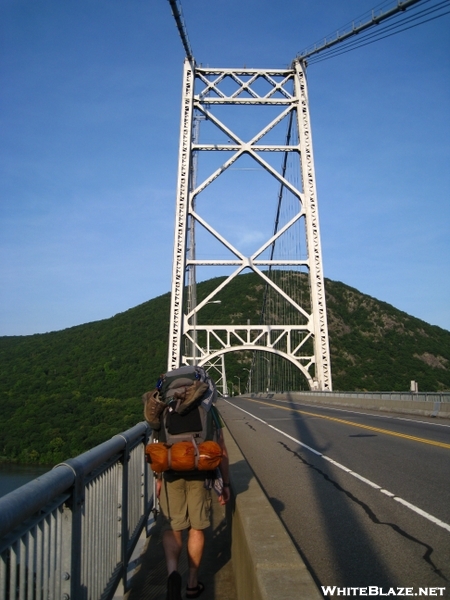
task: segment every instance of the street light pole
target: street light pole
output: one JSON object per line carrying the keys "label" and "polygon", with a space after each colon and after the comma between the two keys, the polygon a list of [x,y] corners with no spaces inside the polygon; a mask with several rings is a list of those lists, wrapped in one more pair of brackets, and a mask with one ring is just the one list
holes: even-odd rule
{"label": "street light pole", "polygon": [[239,383],[238,384],[238,394],[240,397],[241,393],[240,380],[240,377],[239,376],[235,376],[233,377],[237,378]]}
{"label": "street light pole", "polygon": [[271,363],[270,358],[267,358],[263,356],[261,357],[268,362],[268,371],[267,388],[267,392],[269,392],[270,388],[271,369]]}
{"label": "street light pole", "polygon": [[251,381],[252,373],[251,369],[245,368],[242,369],[246,371],[249,373],[248,382],[248,390],[250,394],[251,392]]}

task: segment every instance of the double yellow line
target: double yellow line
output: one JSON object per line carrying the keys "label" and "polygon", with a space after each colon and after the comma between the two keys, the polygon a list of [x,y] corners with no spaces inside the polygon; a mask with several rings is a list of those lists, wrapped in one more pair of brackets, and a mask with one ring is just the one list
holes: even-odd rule
{"label": "double yellow line", "polygon": [[310,412],[289,407],[286,407],[259,400],[251,399],[246,396],[246,400],[257,403],[277,408],[283,410],[319,418],[368,430],[379,433],[393,436],[447,449],[450,449],[450,444],[400,433],[384,429],[361,424],[346,420]]}

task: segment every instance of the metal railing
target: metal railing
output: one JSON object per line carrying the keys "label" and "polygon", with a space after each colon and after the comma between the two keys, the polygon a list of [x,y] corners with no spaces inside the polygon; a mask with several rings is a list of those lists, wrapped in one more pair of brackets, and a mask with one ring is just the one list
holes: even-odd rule
{"label": "metal railing", "polygon": [[253,397],[273,397],[276,395],[289,395],[293,397],[308,396],[315,398],[359,398],[383,400],[391,400],[431,402],[438,403],[450,402],[450,392],[360,392],[314,391],[279,392],[258,392],[247,394]]}
{"label": "metal railing", "polygon": [[127,565],[151,511],[153,498],[152,473],[145,463],[145,447],[151,431],[145,423],[139,424],[81,455],[57,466],[52,470],[0,499],[0,600],[109,600],[122,580],[126,590]]}

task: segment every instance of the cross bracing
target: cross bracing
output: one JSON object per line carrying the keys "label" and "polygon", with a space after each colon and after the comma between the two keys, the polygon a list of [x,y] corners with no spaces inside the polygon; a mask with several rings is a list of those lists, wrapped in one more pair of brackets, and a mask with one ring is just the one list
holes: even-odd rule
{"label": "cross bracing", "polygon": [[[206,364],[229,352],[254,353],[258,351],[281,357],[301,372],[311,388],[331,390],[331,376],[318,214],[306,82],[302,64],[297,61],[290,69],[215,69],[199,67],[186,59],[184,70],[176,212],[169,355],[168,366],[174,369],[182,363]],[[231,315],[229,324],[205,322],[203,311],[207,304],[224,303],[226,287],[242,274],[254,272],[265,290],[263,313],[259,318],[242,313]],[[223,274],[216,286],[201,298],[197,298],[196,282],[200,269],[204,279]],[[239,209],[232,214],[230,198],[241,195]],[[242,187],[232,179],[238,175],[248,179]],[[276,219],[273,227],[273,211],[276,207]],[[230,228],[230,216],[235,220]]]}

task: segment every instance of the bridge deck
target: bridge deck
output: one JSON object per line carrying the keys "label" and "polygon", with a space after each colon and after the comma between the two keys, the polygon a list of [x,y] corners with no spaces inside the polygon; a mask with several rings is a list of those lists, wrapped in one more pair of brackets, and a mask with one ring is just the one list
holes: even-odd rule
{"label": "bridge deck", "polygon": [[[206,531],[206,544],[200,572],[200,579],[205,585],[205,591],[201,596],[201,600],[235,600],[236,592],[231,559],[230,532],[227,522],[225,508],[218,503],[215,494],[213,493],[213,507],[212,526]],[[132,588],[125,597],[128,600],[166,600],[166,579],[167,575],[161,537],[159,519],[145,549],[140,569],[133,580]],[[183,590],[185,589],[187,573],[187,558],[184,546],[179,568],[183,578]]]}

